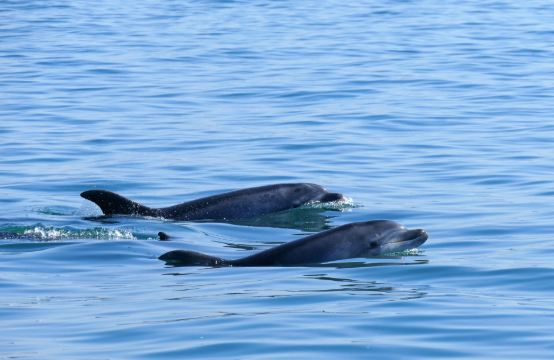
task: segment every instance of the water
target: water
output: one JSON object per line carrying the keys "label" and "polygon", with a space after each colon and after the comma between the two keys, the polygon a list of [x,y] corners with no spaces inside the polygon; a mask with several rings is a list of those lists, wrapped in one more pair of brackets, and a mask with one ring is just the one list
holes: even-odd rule
{"label": "water", "polygon": [[[270,359],[313,358],[456,358],[551,359],[554,355],[553,175],[554,7],[550,1],[468,1],[460,3],[437,1],[363,1],[350,4],[336,1],[198,1],[90,2],[62,1],[3,1],[0,11],[0,231],[25,237],[0,239],[0,359],[144,359],[203,358]],[[431,238],[415,253],[376,259],[354,259],[319,267],[254,268],[169,268],[156,258],[169,249],[187,249],[234,258],[332,226],[373,219],[389,219],[427,230]],[[263,184],[300,181],[313,182],[350,196],[357,206],[333,210],[303,209],[245,223],[193,223],[119,217],[94,219],[101,211],[78,194],[92,188],[112,190],[151,206],[164,206],[220,192]],[[171,242],[156,241],[158,230],[174,236]]]}

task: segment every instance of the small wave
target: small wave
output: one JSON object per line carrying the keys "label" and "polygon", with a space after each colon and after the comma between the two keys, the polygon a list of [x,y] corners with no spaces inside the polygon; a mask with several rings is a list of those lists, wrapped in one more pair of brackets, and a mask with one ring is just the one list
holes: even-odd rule
{"label": "small wave", "polygon": [[343,199],[331,202],[320,202],[318,201],[314,202],[310,202],[303,206],[303,208],[319,209],[334,210],[342,211],[354,208],[361,207],[361,205],[354,203],[353,199],[349,197],[346,197]]}
{"label": "small wave", "polygon": [[419,249],[415,248],[413,249],[409,249],[398,252],[393,252],[384,254],[385,257],[391,256],[390,257],[409,256],[416,256],[421,254],[421,252]]}
{"label": "small wave", "polygon": [[10,239],[19,238],[24,239],[26,238],[38,240],[54,240],[77,239],[93,239],[116,240],[134,240],[138,238],[129,230],[115,229],[96,228],[80,230],[65,228],[47,227],[40,225],[27,227],[15,227],[0,229],[0,238]]}
{"label": "small wave", "polygon": [[75,215],[76,213],[75,209],[63,207],[43,207],[45,208],[36,209],[35,211],[40,214],[46,215],[59,216],[66,216]]}
{"label": "small wave", "polygon": [[24,235],[46,240],[67,239],[67,238],[78,239],[107,239],[111,240],[130,239],[136,239],[132,232],[125,230],[109,229],[97,228],[81,230],[71,230],[62,228],[46,227],[40,227],[38,226],[24,231]]}

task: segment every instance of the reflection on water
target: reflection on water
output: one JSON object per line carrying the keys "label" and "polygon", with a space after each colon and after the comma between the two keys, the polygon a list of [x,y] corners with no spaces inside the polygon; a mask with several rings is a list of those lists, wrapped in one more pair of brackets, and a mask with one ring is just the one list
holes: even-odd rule
{"label": "reflection on water", "polygon": [[[124,220],[125,216],[121,215],[116,216],[108,215],[100,215],[98,216],[89,216],[83,217],[83,220],[85,220],[93,222],[97,222],[103,224],[118,224],[124,222]],[[124,219],[119,219],[122,218]]]}
{"label": "reflection on water", "polygon": [[337,262],[328,263],[312,265],[318,267],[330,267],[339,269],[358,268],[388,266],[420,265],[428,264],[430,260],[424,259],[420,259],[410,260],[411,256],[399,257],[392,257],[389,259],[395,259],[402,260],[402,262],[374,262],[370,259],[381,259],[383,257],[369,258],[364,261],[355,261],[349,260]]}
{"label": "reflection on water", "polygon": [[[295,229],[305,232],[317,232],[329,229],[331,228],[329,222],[332,217],[329,213],[329,209],[321,208],[302,207],[300,208],[292,209],[277,213],[265,215],[253,218],[247,219],[230,220],[225,222],[232,224],[244,226],[257,227],[286,228]],[[332,209],[335,211],[341,211],[339,210]]]}
{"label": "reflection on water", "polygon": [[251,251],[252,250],[256,250],[257,248],[258,247],[247,244],[238,243],[222,242],[224,245],[224,246],[229,248],[243,250],[247,250]]}
{"label": "reflection on water", "polygon": [[0,252],[8,253],[12,253],[31,252],[44,250],[60,246],[75,244],[75,242],[66,241],[48,242],[41,242],[37,243],[33,242],[28,242],[20,243],[22,242],[14,243],[0,243]]}
{"label": "reflection on water", "polygon": [[[345,292],[350,294],[361,293],[392,294],[394,293],[396,298],[401,299],[414,299],[421,298],[427,295],[427,292],[414,288],[413,289],[397,288],[389,284],[385,284],[375,281],[360,280],[352,278],[344,278],[331,276],[328,274],[323,273],[319,274],[306,274],[305,277],[318,280],[334,283],[333,287],[322,289],[310,289],[310,291],[323,292]],[[290,290],[293,291],[300,291],[298,290]]]}

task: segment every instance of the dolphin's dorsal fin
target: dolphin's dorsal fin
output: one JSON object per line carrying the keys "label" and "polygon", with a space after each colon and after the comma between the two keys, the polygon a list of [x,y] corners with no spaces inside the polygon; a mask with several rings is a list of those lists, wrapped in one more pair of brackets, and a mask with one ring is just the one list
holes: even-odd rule
{"label": "dolphin's dorsal fin", "polygon": [[82,197],[93,202],[101,208],[102,212],[106,215],[112,215],[116,214],[127,215],[156,216],[158,215],[158,210],[150,208],[130,200],[122,196],[112,192],[104,190],[89,190],[80,194]]}

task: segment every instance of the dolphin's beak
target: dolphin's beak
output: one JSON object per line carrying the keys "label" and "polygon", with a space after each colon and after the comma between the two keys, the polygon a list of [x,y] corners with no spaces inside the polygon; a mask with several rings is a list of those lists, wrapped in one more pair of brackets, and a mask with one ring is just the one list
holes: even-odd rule
{"label": "dolphin's beak", "polygon": [[426,231],[422,229],[417,229],[413,230],[410,230],[406,231],[406,240],[417,241],[415,240],[422,241],[423,244],[428,238],[428,235]]}
{"label": "dolphin's beak", "polygon": [[414,230],[410,230],[406,231],[401,242],[406,242],[410,243],[413,248],[415,248],[423,244],[428,239],[428,235],[426,231],[422,229],[416,229]]}
{"label": "dolphin's beak", "polygon": [[396,239],[394,241],[390,241],[382,245],[383,253],[387,253],[400,252],[405,250],[414,249],[422,245],[428,239],[428,235],[426,231],[422,229],[417,229],[413,230],[407,230]]}

